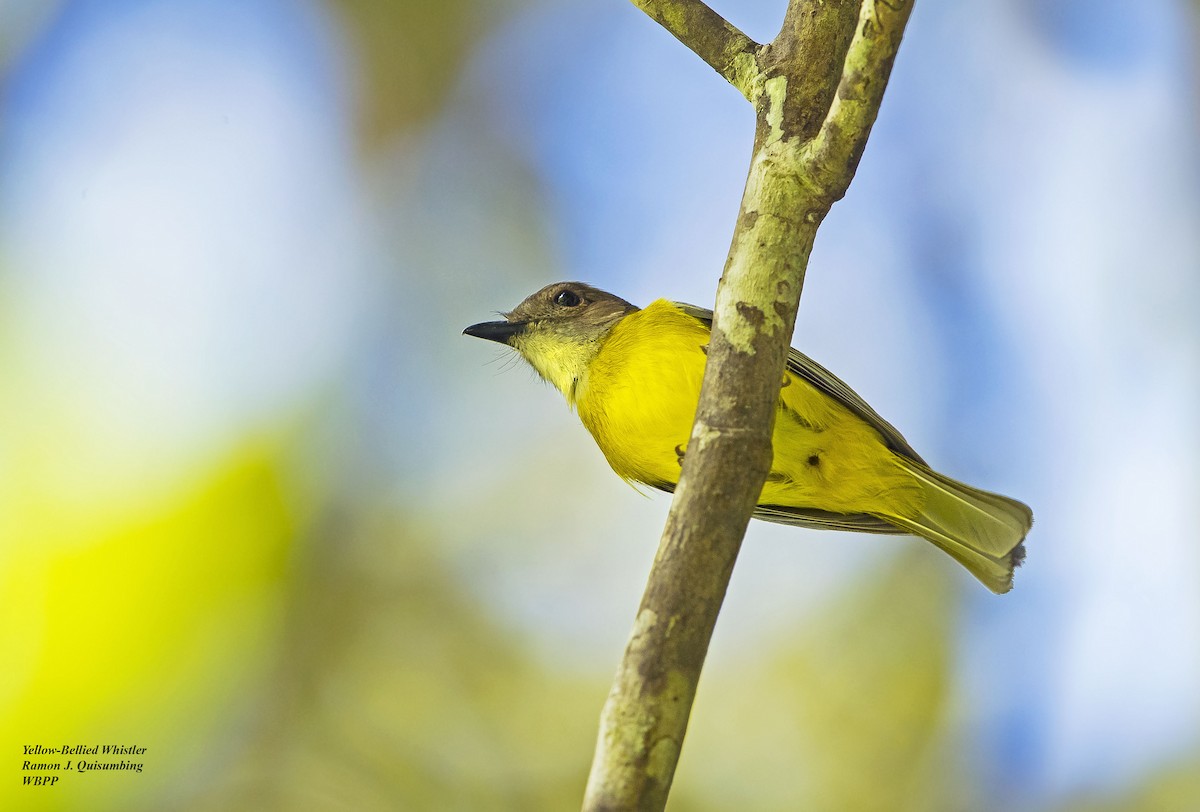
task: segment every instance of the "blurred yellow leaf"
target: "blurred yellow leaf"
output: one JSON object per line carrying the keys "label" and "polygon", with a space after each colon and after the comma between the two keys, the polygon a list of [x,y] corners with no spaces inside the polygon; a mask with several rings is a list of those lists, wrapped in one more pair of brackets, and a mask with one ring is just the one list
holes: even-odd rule
{"label": "blurred yellow leaf", "polygon": [[[111,524],[97,523],[94,534],[67,539],[39,537],[38,527],[18,522],[17,544],[5,543],[0,578],[0,646],[6,661],[0,680],[0,729],[5,732],[4,752],[17,759],[24,745],[61,746],[108,744],[146,746],[143,772],[97,773],[59,772],[60,782],[52,790],[34,789],[10,779],[0,790],[0,809],[126,808],[130,798],[149,798],[169,784],[172,772],[194,755],[206,735],[228,735],[227,720],[238,686],[256,675],[273,654],[272,641],[279,620],[282,576],[294,530],[271,452],[256,445],[238,450],[187,493]],[[37,759],[65,763],[71,755]]]}

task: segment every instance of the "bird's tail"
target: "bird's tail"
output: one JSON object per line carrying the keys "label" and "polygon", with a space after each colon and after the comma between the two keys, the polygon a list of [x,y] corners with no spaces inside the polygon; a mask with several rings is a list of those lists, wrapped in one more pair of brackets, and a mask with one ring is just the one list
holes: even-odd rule
{"label": "bird's tail", "polygon": [[1033,517],[1030,508],[1017,500],[977,489],[939,474],[912,459],[896,458],[920,484],[925,497],[923,511],[916,518],[889,516],[883,517],[907,531],[928,539],[958,561],[995,594],[1008,592],[1012,586],[1014,568],[1020,565],[1026,555],[1023,542],[1032,525]]}

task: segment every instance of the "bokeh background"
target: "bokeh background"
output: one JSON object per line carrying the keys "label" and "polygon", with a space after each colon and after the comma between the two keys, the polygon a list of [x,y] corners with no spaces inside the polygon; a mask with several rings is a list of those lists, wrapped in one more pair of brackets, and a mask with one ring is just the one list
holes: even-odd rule
{"label": "bokeh background", "polygon": [[[627,635],[669,502],[620,483],[558,395],[503,351],[459,333],[552,280],[585,279],[643,305],[656,297],[711,304],[745,177],[753,121],[741,96],[630,4],[619,0],[2,0],[0,12],[0,808],[19,810],[561,810],[579,805],[604,696]],[[1027,500],[1038,516],[1015,592],[998,599],[922,542],[752,525],[708,659],[670,810],[1192,810],[1200,808],[1200,177],[1200,5],[1184,0],[920,0],[857,179],[818,235],[794,343],[848,380],[945,473]],[[22,744],[145,746],[144,772],[65,774],[52,790],[22,787]],[[783,17],[784,0],[715,4],[758,41],[770,40]]]}

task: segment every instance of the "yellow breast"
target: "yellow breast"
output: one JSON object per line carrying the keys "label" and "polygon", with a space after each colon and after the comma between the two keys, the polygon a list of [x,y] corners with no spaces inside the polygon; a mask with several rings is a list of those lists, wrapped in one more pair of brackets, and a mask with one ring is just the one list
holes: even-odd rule
{"label": "yellow breast", "polygon": [[576,403],[580,416],[615,471],[624,478],[657,486],[677,483],[680,467],[676,447],[682,450],[686,446],[699,397],[710,331],[701,323],[669,302],[660,300],[623,318],[610,332],[576,390]]}
{"label": "yellow breast", "polygon": [[[578,413],[614,470],[623,478],[657,487],[676,485],[681,471],[680,453],[686,449],[699,396],[710,334],[706,325],[662,299],[623,318],[609,333],[574,391]],[[759,503],[796,507],[813,507],[835,512],[909,513],[916,509],[916,490],[909,477],[894,464],[892,455],[877,432],[845,406],[789,371],[785,376],[773,431],[773,465]]]}

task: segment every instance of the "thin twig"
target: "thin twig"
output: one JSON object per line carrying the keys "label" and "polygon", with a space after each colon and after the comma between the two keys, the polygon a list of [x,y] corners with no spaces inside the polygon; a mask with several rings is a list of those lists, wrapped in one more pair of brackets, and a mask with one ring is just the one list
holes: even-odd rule
{"label": "thin twig", "polygon": [[801,157],[813,175],[826,185],[834,200],[841,198],[855,172],[876,118],[905,27],[913,6],[913,0],[866,0],[862,6],[856,31],[847,53],[843,74],[833,101],[818,133],[804,148]]}
{"label": "thin twig", "polygon": [[700,0],[632,0],[633,4],[655,20],[720,74],[747,98],[751,97],[758,72],[754,57],[761,46]]}

